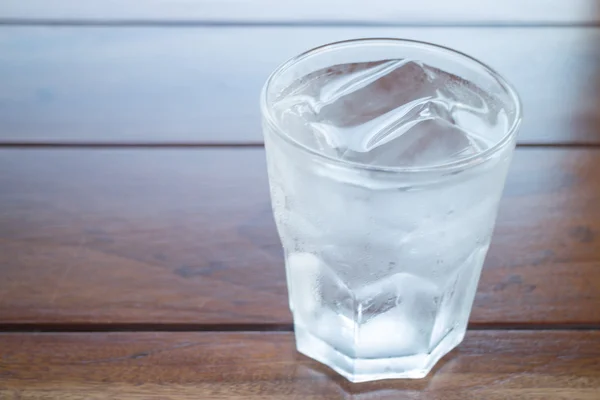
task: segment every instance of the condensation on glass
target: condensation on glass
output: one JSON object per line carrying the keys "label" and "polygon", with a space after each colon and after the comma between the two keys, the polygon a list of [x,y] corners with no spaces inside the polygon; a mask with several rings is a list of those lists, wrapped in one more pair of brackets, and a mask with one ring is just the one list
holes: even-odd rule
{"label": "condensation on glass", "polygon": [[488,249],[503,186],[514,147],[521,111],[517,93],[493,70],[466,55],[432,44],[392,39],[367,39],[336,43],[311,50],[283,64],[271,76],[263,89],[261,102],[271,197],[276,224],[284,249],[290,308],[293,314],[297,349],[302,353],[325,364],[353,382],[390,378],[423,378],[440,358],[460,343],[464,336],[483,262]]}

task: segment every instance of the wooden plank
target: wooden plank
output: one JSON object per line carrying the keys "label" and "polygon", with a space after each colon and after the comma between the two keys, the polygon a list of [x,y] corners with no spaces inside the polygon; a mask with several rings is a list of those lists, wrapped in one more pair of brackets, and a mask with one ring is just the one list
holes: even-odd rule
{"label": "wooden plank", "polygon": [[[283,260],[270,209],[263,149],[199,149],[110,150],[4,149],[0,151],[0,323],[9,324],[244,324],[289,324]],[[520,148],[516,153],[502,203],[493,243],[485,265],[471,320],[475,324],[513,323],[600,324],[600,199],[600,181],[596,179],[600,149],[542,149]]]}
{"label": "wooden plank", "polygon": [[507,0],[486,4],[471,0],[457,0],[451,3],[440,0],[425,0],[418,3],[396,3],[383,0],[375,0],[368,3],[356,2],[349,4],[341,0],[331,0],[326,3],[309,0],[299,3],[278,2],[269,0],[256,0],[250,3],[240,0],[202,0],[179,2],[167,2],[160,0],[146,0],[142,3],[134,0],[91,0],[73,3],[68,0],[54,0],[51,6],[45,0],[4,0],[0,18],[56,20],[83,20],[194,21],[198,20],[210,22],[231,21],[242,23],[276,22],[280,23],[357,22],[380,24],[385,23],[517,23],[591,23],[599,21],[598,2],[594,0]]}
{"label": "wooden plank", "polygon": [[521,143],[600,143],[600,28],[450,28],[416,27],[394,28],[343,27],[333,28],[268,27],[126,28],[104,27],[52,28],[30,27],[0,27],[0,142],[157,143],[245,143],[262,141],[258,100],[260,90],[269,73],[282,61],[309,48],[328,42],[359,37],[401,37],[435,42],[455,48],[477,57],[491,65],[513,82],[523,98],[525,117],[520,136]]}
{"label": "wooden plank", "polygon": [[467,399],[596,400],[600,392],[600,332],[488,331],[468,333],[464,342],[439,363],[428,377],[420,380],[397,380],[350,384],[327,368],[295,352],[292,333],[101,333],[79,334],[0,334],[0,397],[7,400],[48,399],[72,400],[87,399],[251,399],[276,399],[287,398],[310,399],[424,399],[463,400]]}

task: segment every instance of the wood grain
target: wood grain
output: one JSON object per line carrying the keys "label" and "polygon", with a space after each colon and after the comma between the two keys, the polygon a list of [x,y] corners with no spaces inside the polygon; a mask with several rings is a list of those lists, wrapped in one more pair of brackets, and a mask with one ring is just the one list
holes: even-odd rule
{"label": "wood grain", "polygon": [[467,400],[471,399],[596,400],[600,394],[600,332],[489,331],[468,333],[464,343],[443,359],[429,376],[421,380],[395,380],[351,385],[323,366],[295,352],[292,333],[178,333],[0,334],[0,397],[7,400],[50,399],[70,400],[89,399],[280,399],[419,399]]}
{"label": "wood grain", "polygon": [[131,27],[0,27],[0,142],[75,143],[262,143],[258,102],[259,92],[269,73],[284,60],[312,47],[329,42],[360,37],[399,37],[429,41],[449,46],[477,57],[495,68],[513,82],[523,99],[525,115],[520,137],[521,143],[600,143],[600,28],[501,28],[379,27],[189,27],[185,28]]}
{"label": "wood grain", "polygon": [[368,3],[358,2],[347,3],[341,0],[333,0],[323,3],[312,0],[297,3],[256,0],[251,3],[240,0],[230,0],[226,2],[215,0],[198,0],[191,2],[166,2],[158,0],[147,0],[142,3],[132,0],[91,0],[73,3],[68,0],[54,0],[50,6],[45,0],[4,0],[0,18],[61,21],[69,20],[148,21],[200,21],[213,22],[234,21],[240,23],[317,23],[322,22],[333,23],[356,22],[380,24],[425,23],[559,23],[596,23],[599,18],[595,12],[599,6],[597,0],[572,0],[567,2],[559,0],[507,0],[485,4],[470,0],[456,0],[451,3],[441,0],[427,0],[417,3],[396,3],[383,0],[375,0]]}
{"label": "wood grain", "polygon": [[[191,150],[127,149],[98,150],[0,149],[0,324],[290,324],[281,248],[271,216],[263,149],[198,149]],[[475,324],[600,324],[600,181],[596,180],[600,149],[542,149],[522,148],[517,150],[508,180],[491,249],[485,265],[471,320]]]}

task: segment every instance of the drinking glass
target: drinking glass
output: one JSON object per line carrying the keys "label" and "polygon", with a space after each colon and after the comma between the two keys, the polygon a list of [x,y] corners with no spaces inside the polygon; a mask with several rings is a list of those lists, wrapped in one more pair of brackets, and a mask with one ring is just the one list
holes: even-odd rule
{"label": "drinking glass", "polygon": [[437,361],[463,340],[482,267],[490,242],[498,207],[521,118],[521,104],[515,91],[499,74],[477,60],[453,50],[426,43],[395,39],[361,39],[330,44],[309,51],[284,63],[271,74],[261,93],[261,107],[271,198],[277,229],[284,249],[287,283],[298,351],[332,368],[352,382],[391,378],[422,378],[428,373]]}

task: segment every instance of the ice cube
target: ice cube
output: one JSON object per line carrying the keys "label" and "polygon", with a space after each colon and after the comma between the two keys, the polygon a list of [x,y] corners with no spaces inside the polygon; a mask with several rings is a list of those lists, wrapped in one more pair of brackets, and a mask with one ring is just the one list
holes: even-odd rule
{"label": "ice cube", "polygon": [[506,113],[491,94],[457,76],[427,65],[419,61],[406,59],[394,59],[374,62],[341,64],[313,72],[301,78],[282,91],[274,105],[274,109],[287,133],[296,140],[326,155],[365,164],[383,166],[426,166],[443,164],[476,154],[490,146],[497,138],[491,137],[505,131],[502,125],[507,123]]}
{"label": "ice cube", "polygon": [[372,284],[366,286],[356,292],[359,313],[358,324],[360,325],[358,333],[358,355],[364,357],[377,357],[392,354],[396,356],[400,356],[427,352],[439,305],[440,291],[434,283],[409,273],[399,272]]}
{"label": "ice cube", "polygon": [[310,315],[315,312],[318,308],[319,303],[317,285],[320,269],[321,262],[317,257],[309,253],[292,253],[287,257],[286,270],[286,274],[288,286],[290,306],[292,311],[301,315]]}
{"label": "ice cube", "polygon": [[444,279],[442,294],[438,313],[429,344],[430,348],[434,348],[449,332],[457,327],[464,326],[468,319],[474,297],[476,292],[482,265],[489,245],[489,241],[485,241],[475,248],[463,263],[454,269],[454,274]]}
{"label": "ice cube", "polygon": [[337,316],[353,319],[355,311],[353,294],[338,274],[314,255],[309,253],[293,253],[288,256],[287,269],[287,274],[291,303],[291,307],[298,317],[307,323],[316,318],[323,318],[324,309],[334,312]]}
{"label": "ice cube", "polygon": [[485,144],[478,141],[455,125],[451,124],[444,120],[437,118],[412,121],[405,125],[397,128],[405,130],[386,141],[361,151],[346,150],[343,154],[343,158],[353,161],[371,165],[390,166],[409,166],[413,165],[428,166],[447,163],[462,158],[477,154],[485,148]]}
{"label": "ice cube", "polygon": [[349,355],[353,355],[355,350],[352,346],[355,329],[356,310],[355,297],[351,291],[339,276],[316,256],[308,253],[294,253],[288,256],[287,269],[288,286],[290,293],[290,307],[294,314],[294,321],[305,329],[310,331],[316,336]]}

